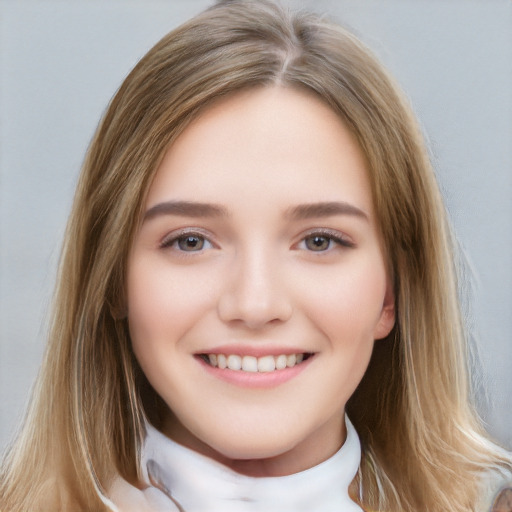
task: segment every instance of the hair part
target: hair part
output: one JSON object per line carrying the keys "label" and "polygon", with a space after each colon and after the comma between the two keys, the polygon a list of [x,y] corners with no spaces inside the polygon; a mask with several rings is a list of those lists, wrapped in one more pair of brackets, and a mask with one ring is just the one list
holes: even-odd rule
{"label": "hair part", "polygon": [[105,492],[117,474],[136,485],[140,478],[139,459],[146,415],[157,427],[163,403],[145,379],[133,355],[125,314],[125,269],[147,191],[165,151],[193,119],[216,100],[242,89],[273,86],[299,88],[321,97],[352,131],[366,156],[375,209],[394,284],[398,322],[387,339],[376,342],[370,366],[347,408],[363,444],[363,459],[354,486],[354,499],[366,510],[416,510],[466,512],[474,510],[478,492],[474,476],[492,467],[511,467],[507,455],[487,439],[470,404],[465,334],[459,309],[453,239],[419,126],[400,90],[368,50],[351,33],[317,15],[291,12],[269,1],[222,1],[161,39],[134,68],[115,95],[91,143],[82,170],[65,238],[48,346],[23,430],[6,458],[0,481],[0,505],[7,510],[102,510],[111,506]]}

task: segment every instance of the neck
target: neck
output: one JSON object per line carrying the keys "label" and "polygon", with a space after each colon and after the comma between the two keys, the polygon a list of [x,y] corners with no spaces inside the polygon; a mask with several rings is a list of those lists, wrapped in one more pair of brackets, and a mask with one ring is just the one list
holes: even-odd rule
{"label": "neck", "polygon": [[349,420],[345,418],[346,430],[345,440],[339,450],[331,456],[304,470],[288,474],[290,466],[284,464],[282,472],[271,456],[262,460],[237,460],[225,458],[229,463],[213,458],[175,442],[147,424],[147,436],[142,455],[141,467],[149,492],[161,492],[171,509],[178,503],[178,510],[220,512],[265,512],[278,510],[282,512],[295,512],[299,510],[339,510],[345,512],[361,512],[361,508],[350,497],[356,495],[354,487],[361,454],[358,436]]}
{"label": "neck", "polygon": [[[308,437],[291,448],[286,448],[276,454],[264,454],[257,458],[236,458],[228,457],[217,451],[191,434],[188,430],[184,428],[175,416],[168,416],[163,426],[162,431],[166,436],[180,444],[202,455],[206,456],[243,475],[255,477],[274,477],[290,475],[306,470],[321,463],[329,458],[337,452],[346,440],[347,432],[343,414],[329,421],[315,433],[315,436]],[[335,439],[332,435],[332,431],[340,433]],[[324,430],[326,435],[321,435]]]}

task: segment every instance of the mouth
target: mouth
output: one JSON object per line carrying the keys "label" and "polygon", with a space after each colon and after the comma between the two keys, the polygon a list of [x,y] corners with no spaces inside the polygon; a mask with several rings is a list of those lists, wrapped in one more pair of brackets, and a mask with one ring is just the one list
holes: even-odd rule
{"label": "mouth", "polygon": [[242,356],[238,354],[218,354],[214,353],[206,354],[198,354],[198,357],[203,360],[206,364],[214,368],[245,372],[250,373],[271,373],[293,368],[302,364],[315,354],[308,352],[303,353],[284,354],[276,355],[265,355],[261,357],[246,355]]}

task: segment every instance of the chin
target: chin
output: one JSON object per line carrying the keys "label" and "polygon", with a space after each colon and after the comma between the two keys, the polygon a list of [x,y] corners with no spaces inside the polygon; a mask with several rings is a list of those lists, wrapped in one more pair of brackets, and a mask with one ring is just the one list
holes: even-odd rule
{"label": "chin", "polygon": [[279,444],[274,441],[271,441],[266,443],[259,439],[254,438],[247,443],[243,442],[237,443],[230,442],[228,445],[224,444],[214,448],[220,455],[227,459],[234,460],[243,460],[266,459],[277,457],[293,449],[293,445],[287,444]]}
{"label": "chin", "polygon": [[[225,430],[222,426],[217,430],[210,428],[208,434],[202,438],[202,442],[214,452],[219,455],[221,459],[234,460],[242,460],[267,459],[277,457],[290,451],[300,443],[301,436],[292,434],[289,430],[282,432],[276,431],[275,424],[261,429],[248,429],[241,426],[236,430],[231,429]],[[213,458],[218,458],[212,453]]]}

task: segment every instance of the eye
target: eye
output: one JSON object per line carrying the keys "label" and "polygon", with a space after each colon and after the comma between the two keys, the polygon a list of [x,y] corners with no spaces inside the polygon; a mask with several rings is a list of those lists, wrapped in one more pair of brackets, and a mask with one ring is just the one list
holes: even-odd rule
{"label": "eye", "polygon": [[299,244],[299,248],[314,252],[327,252],[337,247],[335,246],[352,247],[355,244],[339,233],[326,232],[322,231],[320,232],[313,232],[304,237]]}
{"label": "eye", "polygon": [[194,251],[199,251],[203,249],[205,245],[206,241],[203,237],[195,235],[188,235],[179,238],[175,241],[180,250],[193,252]]}
{"label": "eye", "polygon": [[324,251],[328,249],[332,246],[333,240],[327,236],[323,235],[313,235],[309,236],[304,240],[306,248],[313,251]]}
{"label": "eye", "polygon": [[196,233],[182,233],[177,236],[175,235],[171,235],[162,242],[161,247],[164,248],[171,248],[183,252],[199,252],[213,247],[211,242],[203,235]]}

